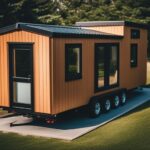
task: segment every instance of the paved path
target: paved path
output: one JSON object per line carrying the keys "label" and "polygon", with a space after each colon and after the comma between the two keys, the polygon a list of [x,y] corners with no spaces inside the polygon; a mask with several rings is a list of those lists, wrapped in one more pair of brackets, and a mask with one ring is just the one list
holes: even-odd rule
{"label": "paved path", "polygon": [[[78,117],[71,119],[66,120],[68,121],[62,121],[53,125],[49,125],[38,123],[33,123],[32,120],[25,117],[19,116],[11,116],[4,118],[0,118],[0,131],[7,132],[12,132],[17,133],[23,135],[29,135],[45,137],[51,138],[55,138],[68,140],[72,140],[77,138],[101,126],[107,123],[124,114],[142,104],[150,100],[150,89],[146,88],[141,91],[139,90],[134,91],[128,101],[126,105],[122,106],[117,109],[112,110],[108,113],[107,114],[103,114],[99,117],[94,119],[91,119],[86,116]],[[14,122],[17,121],[18,126],[11,127],[9,126],[11,122]],[[30,123],[25,125],[21,123]]]}

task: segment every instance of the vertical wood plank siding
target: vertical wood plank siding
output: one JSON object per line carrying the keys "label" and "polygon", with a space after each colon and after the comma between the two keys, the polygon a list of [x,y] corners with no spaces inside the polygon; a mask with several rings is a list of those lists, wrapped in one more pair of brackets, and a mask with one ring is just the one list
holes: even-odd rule
{"label": "vertical wood plank siding", "polygon": [[[53,72],[54,76],[54,87],[53,85],[54,91],[54,98],[52,108],[53,106],[53,114],[57,113],[87,104],[91,96],[98,94],[99,93],[94,93],[94,44],[97,43],[105,43],[120,42],[119,40],[93,39],[81,39],[61,38],[54,38],[54,55],[53,53],[54,61],[54,68]],[[68,43],[81,43],[82,45],[82,79],[70,81],[65,82],[65,44]],[[106,90],[108,91],[106,92],[110,91],[112,90]],[[101,93],[105,93],[103,92],[98,92]]]}
{"label": "vertical wood plank siding", "polygon": [[[121,63],[120,70],[120,75],[121,79],[120,80],[120,84],[124,87],[128,87],[126,88],[131,89],[139,86],[140,85],[144,85],[146,82],[146,72],[147,52],[148,41],[147,36],[147,30],[143,29],[139,29],[140,31],[140,39],[131,39],[131,29],[133,29],[129,27],[125,27],[125,32],[123,42],[121,46],[122,54],[120,59],[124,59],[119,63]],[[130,67],[130,45],[133,44],[138,44],[138,62],[137,67],[133,68]],[[137,28],[132,28],[135,29]]]}
{"label": "vertical wood plank siding", "polygon": [[51,113],[50,104],[50,67],[49,62],[50,58],[50,54],[49,37],[44,36],[24,31],[17,31],[9,33],[8,33],[4,35],[0,35],[0,106],[9,106],[9,68],[8,63],[9,65],[8,52],[8,42],[33,42],[33,57],[34,71],[33,69],[34,75],[34,105],[35,112],[47,113]]}
{"label": "vertical wood plank siding", "polygon": [[124,26],[96,26],[92,27],[84,27],[85,29],[89,29],[99,31],[106,33],[108,33],[116,35],[124,35]]}
{"label": "vertical wood plank siding", "polygon": [[[130,35],[130,27],[125,27],[124,26],[123,31],[125,31],[124,39],[120,40],[97,39],[84,39],[58,38],[54,38],[54,55],[53,53],[54,61],[54,73],[53,71],[54,79],[54,87],[53,85],[54,93],[54,98],[52,107],[53,109],[53,114],[55,114],[74,108],[87,104],[92,96],[112,91],[118,88],[124,88],[131,89],[144,84],[146,83],[146,60],[147,54],[146,56],[147,50],[147,31],[143,29],[139,30],[141,31],[141,38],[136,40],[131,40]],[[96,93],[94,93],[94,47],[95,43],[120,43],[120,49],[119,53],[120,61],[120,76],[119,78],[120,86],[116,88]],[[81,43],[82,45],[82,79],[71,81],[65,82],[65,44],[68,43]],[[135,68],[131,68],[130,65],[130,44],[133,43],[137,43],[139,48],[138,49],[138,66]]]}
{"label": "vertical wood plank siding", "polygon": [[[55,38],[51,39],[48,37],[24,31],[18,31],[5,34],[0,36],[0,106],[9,106],[9,83],[8,48],[7,42],[34,42],[34,92],[35,112],[38,112],[50,114],[57,114],[64,111],[74,108],[82,106],[88,103],[90,98],[95,95],[109,92],[119,88],[124,88],[131,89],[141,85],[145,84],[146,80],[146,68],[147,46],[147,31],[144,29],[140,29],[141,35],[140,39],[130,39],[130,33],[131,27],[115,26],[108,28],[100,27],[95,30],[97,30],[110,33],[114,33],[120,35],[124,35],[124,38],[119,40],[99,39],[70,38]],[[120,73],[119,71],[120,76],[119,80],[120,84],[119,87],[105,91],[94,93],[94,49],[95,43],[120,43],[120,54],[119,52],[120,60]],[[71,81],[65,82],[65,44],[69,43],[82,43],[82,79]],[[130,43],[138,43],[138,66],[135,68],[130,68]]]}

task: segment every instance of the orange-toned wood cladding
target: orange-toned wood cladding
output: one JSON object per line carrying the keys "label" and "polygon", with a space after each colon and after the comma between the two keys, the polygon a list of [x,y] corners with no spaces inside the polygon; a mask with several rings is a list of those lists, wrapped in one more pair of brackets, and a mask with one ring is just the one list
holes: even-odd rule
{"label": "orange-toned wood cladding", "polygon": [[[119,81],[120,85],[118,88],[123,88],[131,89],[137,87],[146,83],[146,60],[147,54],[146,56],[147,50],[147,31],[143,29],[141,29],[141,38],[136,40],[131,40],[130,35],[130,29],[129,27],[125,27],[125,35],[124,39],[120,40],[97,39],[82,39],[60,38],[54,38],[54,47],[53,51],[54,67],[53,73],[54,77],[54,87],[53,85],[54,95],[53,99],[52,110],[53,114],[55,114],[74,108],[87,104],[89,101],[90,97],[110,91],[117,89],[117,88],[104,91],[94,93],[94,47],[95,43],[120,43],[120,49],[119,53],[120,61],[120,67],[119,74],[120,72]],[[82,45],[82,79],[71,81],[65,81],[65,44],[68,43],[81,43]],[[135,68],[131,68],[130,65],[130,44],[132,43],[137,43],[138,45],[138,66]]]}
{"label": "orange-toned wood cladding", "polygon": [[[125,31],[123,42],[122,41],[121,48],[122,54],[119,58],[124,60],[120,61],[121,64],[120,69],[120,75],[121,79],[120,80],[120,85],[123,87],[127,87],[125,88],[131,89],[136,87],[140,85],[144,85],[146,82],[146,73],[147,67],[146,69],[147,55],[147,48],[148,44],[147,31],[146,29],[139,29],[140,31],[140,39],[131,39],[131,27],[124,27],[124,31]],[[130,65],[130,45],[133,43],[138,44],[138,63],[136,68],[131,68]],[[137,28],[132,28],[135,29]]]}
{"label": "orange-toned wood cladding", "polygon": [[[34,98],[35,112],[38,112],[50,114],[57,114],[64,111],[74,108],[82,106],[87,104],[92,96],[112,91],[118,88],[124,88],[131,89],[141,85],[145,84],[146,80],[146,68],[147,46],[147,30],[143,29],[140,29],[141,33],[140,39],[131,39],[130,34],[131,27],[122,27],[117,31],[120,35],[124,34],[124,38],[119,40],[115,39],[114,40],[104,39],[64,38],[51,38],[34,33],[23,31],[17,31],[5,34],[6,35],[0,35],[0,106],[9,106],[9,85],[8,46],[7,42],[33,42],[33,52],[34,58],[33,62],[34,66]],[[119,74],[119,87],[105,91],[94,93],[94,49],[95,43],[119,43],[120,45],[119,55],[120,59]],[[65,82],[65,43],[82,43],[82,79],[71,81]],[[130,43],[138,43],[138,66],[135,68],[130,68]]]}
{"label": "orange-toned wood cladding", "polygon": [[124,26],[96,26],[92,27],[84,27],[82,28],[89,29],[99,31],[106,33],[108,33],[116,35],[124,35]]}
{"label": "orange-toned wood cladding", "polygon": [[2,35],[0,35],[0,106],[9,106],[9,68],[8,63],[9,65],[8,52],[8,42],[30,42],[34,43],[33,46],[33,54],[34,74],[34,106],[35,112],[47,113],[51,113],[50,100],[50,54],[49,37],[44,36],[24,31],[16,31],[14,32],[9,33]]}

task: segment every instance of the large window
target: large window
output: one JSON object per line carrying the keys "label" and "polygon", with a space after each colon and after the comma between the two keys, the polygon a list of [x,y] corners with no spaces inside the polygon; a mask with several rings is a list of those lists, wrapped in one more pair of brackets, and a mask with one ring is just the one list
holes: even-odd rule
{"label": "large window", "polygon": [[96,44],[95,47],[95,91],[103,90],[106,89],[118,86],[119,80],[118,82],[119,68],[119,45],[117,44],[110,44],[106,43],[108,44]]}
{"label": "large window", "polygon": [[82,78],[82,59],[81,61],[82,57],[82,45],[80,44],[66,44],[65,49],[65,77],[66,81],[79,79]]}
{"label": "large window", "polygon": [[130,57],[130,66],[133,67],[137,67],[137,57],[138,49],[138,45],[136,44],[131,44]]}

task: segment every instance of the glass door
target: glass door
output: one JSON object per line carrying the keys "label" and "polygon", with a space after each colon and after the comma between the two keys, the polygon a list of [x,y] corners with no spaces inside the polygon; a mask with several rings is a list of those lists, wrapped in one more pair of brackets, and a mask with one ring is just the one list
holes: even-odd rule
{"label": "glass door", "polygon": [[12,107],[27,108],[32,108],[33,104],[33,92],[32,88],[33,74],[33,61],[32,45],[28,44],[11,44],[9,48],[10,68],[10,97],[11,105]]}
{"label": "glass door", "polygon": [[95,46],[95,92],[102,90],[105,90],[116,87],[119,85],[119,44],[117,43],[97,43]]}

